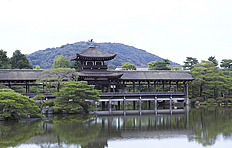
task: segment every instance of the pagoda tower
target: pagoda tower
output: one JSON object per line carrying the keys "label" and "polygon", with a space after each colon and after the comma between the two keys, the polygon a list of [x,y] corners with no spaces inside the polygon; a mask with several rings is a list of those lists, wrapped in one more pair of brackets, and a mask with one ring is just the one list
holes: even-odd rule
{"label": "pagoda tower", "polygon": [[115,88],[116,88],[117,83],[119,83],[119,78],[124,74],[120,73],[114,73],[110,71],[107,71],[107,66],[105,63],[105,61],[111,60],[115,58],[116,54],[110,54],[100,50],[96,49],[95,46],[91,45],[89,48],[80,53],[75,55],[75,56],[70,57],[71,62],[72,61],[77,60],[75,61],[80,61],[80,64],[76,70],[77,70],[79,76],[79,80],[82,81],[88,81],[88,84],[94,84],[96,88],[96,85],[98,85],[98,88],[101,87],[103,93],[106,89],[104,88],[107,87],[107,91],[110,92],[112,87]]}

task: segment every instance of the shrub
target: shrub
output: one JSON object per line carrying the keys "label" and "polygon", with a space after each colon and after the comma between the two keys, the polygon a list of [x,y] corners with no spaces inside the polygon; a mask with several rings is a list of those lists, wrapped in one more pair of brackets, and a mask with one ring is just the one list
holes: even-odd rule
{"label": "shrub", "polygon": [[215,99],[211,98],[210,98],[206,101],[209,103],[215,103],[217,101]]}
{"label": "shrub", "polygon": [[204,100],[204,98],[200,97],[196,97],[196,99],[195,97],[196,101],[203,102]]}

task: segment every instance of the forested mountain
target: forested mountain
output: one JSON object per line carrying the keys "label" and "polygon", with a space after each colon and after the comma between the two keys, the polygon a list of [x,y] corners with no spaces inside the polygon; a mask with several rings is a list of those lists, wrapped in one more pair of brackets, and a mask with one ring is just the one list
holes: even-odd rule
{"label": "forested mountain", "polygon": [[[125,45],[120,43],[92,43],[95,47],[100,50],[113,54],[117,54],[117,56],[112,60],[107,62],[108,65],[121,66],[123,62],[124,63],[129,62],[137,66],[147,66],[150,61],[154,61],[159,60],[157,61],[162,61],[162,58],[155,55],[147,52],[144,50],[136,48],[132,46]],[[63,54],[63,55],[68,57],[76,55],[76,54],[81,52],[88,48],[91,44],[91,43],[87,42],[75,42],[77,43],[63,45],[60,47],[52,48],[48,48],[44,50],[40,50],[26,56],[34,67],[38,65],[43,69],[50,69],[52,66],[53,62],[58,56]],[[170,60],[171,65],[179,65],[179,64],[171,62]]]}

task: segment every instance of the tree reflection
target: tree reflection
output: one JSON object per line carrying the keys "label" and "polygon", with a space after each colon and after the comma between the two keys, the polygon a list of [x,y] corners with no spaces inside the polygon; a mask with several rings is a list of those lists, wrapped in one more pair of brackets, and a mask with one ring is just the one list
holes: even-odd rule
{"label": "tree reflection", "polygon": [[2,148],[6,148],[11,146],[14,147],[21,144],[29,141],[30,139],[31,138],[38,134],[40,134],[44,132],[45,131],[41,131],[40,128],[41,120],[36,120],[38,121],[25,122],[21,122],[21,123],[13,121],[6,122],[2,124],[0,124],[0,147]]}
{"label": "tree reflection", "polygon": [[189,127],[193,129],[193,135],[188,139],[191,141],[196,141],[200,143],[204,146],[207,146],[215,144],[217,137],[222,134],[225,138],[230,136],[232,132],[232,128],[231,124],[232,120],[232,116],[230,115],[232,112],[232,108],[214,107],[201,107],[197,109],[196,108],[192,108],[189,113]]}
{"label": "tree reflection", "polygon": [[89,144],[87,143],[94,141],[97,136],[98,136],[100,129],[100,125],[96,123],[94,119],[88,116],[76,116],[60,117],[61,116],[58,117],[53,119],[52,122],[53,122],[52,129],[52,133],[53,135],[57,135],[58,143],[59,145],[61,141],[63,141],[69,145],[70,144],[77,144],[83,146],[85,146]]}

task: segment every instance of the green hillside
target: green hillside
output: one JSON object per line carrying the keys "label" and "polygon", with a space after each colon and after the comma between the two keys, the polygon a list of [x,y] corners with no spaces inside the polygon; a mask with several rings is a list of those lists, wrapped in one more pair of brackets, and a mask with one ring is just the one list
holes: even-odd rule
{"label": "green hillside", "polygon": [[[147,66],[150,61],[162,60],[162,58],[155,55],[147,52],[144,50],[136,48],[132,46],[125,45],[120,43],[93,43],[93,44],[97,49],[113,54],[117,54],[116,58],[108,62],[107,64],[117,66],[121,66],[123,62],[124,63],[129,62],[137,66]],[[63,54],[63,55],[68,57],[73,56],[83,51],[89,47],[91,43],[87,42],[75,42],[77,43],[63,45],[60,47],[52,48],[48,48],[44,50],[40,50],[28,55],[27,56],[30,62],[33,66],[34,68],[37,64],[38,65],[43,69],[50,69],[52,66],[54,59],[58,57],[59,55]],[[178,65],[180,64],[174,63],[171,60],[171,65]]]}

